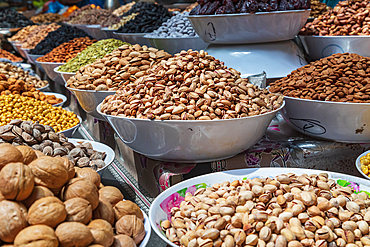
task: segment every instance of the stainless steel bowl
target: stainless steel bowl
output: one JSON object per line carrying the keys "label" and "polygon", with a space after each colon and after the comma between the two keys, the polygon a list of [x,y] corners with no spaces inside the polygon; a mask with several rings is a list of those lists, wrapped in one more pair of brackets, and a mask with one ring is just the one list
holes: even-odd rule
{"label": "stainless steel bowl", "polygon": [[116,37],[118,39],[131,44],[138,44],[142,46],[144,45],[151,46],[150,42],[144,37],[147,33],[123,33],[113,32],[113,33]]}
{"label": "stainless steel bowl", "polygon": [[193,49],[194,50],[203,50],[207,48],[209,44],[204,42],[200,37],[195,37],[173,38],[156,38],[148,37],[148,35],[145,35],[147,36],[143,36],[150,42],[153,47],[155,47],[160,50],[163,50],[173,55],[173,54],[181,52],[183,50]]}

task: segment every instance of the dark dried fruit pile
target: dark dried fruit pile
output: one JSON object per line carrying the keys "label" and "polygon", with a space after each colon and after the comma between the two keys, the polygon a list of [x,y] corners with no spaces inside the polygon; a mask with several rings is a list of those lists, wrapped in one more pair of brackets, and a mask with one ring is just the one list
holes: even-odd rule
{"label": "dark dried fruit pile", "polygon": [[199,5],[194,8],[190,13],[190,15],[205,15],[224,14],[247,13],[263,12],[278,11],[295,10],[304,9],[310,9],[310,0],[198,0]]}
{"label": "dark dried fruit pile", "polygon": [[90,39],[94,39],[90,36],[84,31],[75,27],[67,26],[65,25],[55,31],[52,32],[48,34],[44,40],[37,44],[37,45],[34,49],[30,50],[30,54],[35,55],[45,55],[58,46],[75,38],[84,37],[89,37]]}
{"label": "dark dried fruit pile", "polygon": [[13,9],[7,9],[0,11],[0,28],[12,28],[25,27],[29,25],[33,25],[34,23],[28,19],[23,15],[19,13]]}
{"label": "dark dried fruit pile", "polygon": [[134,13],[138,13],[140,14],[134,18],[136,19],[131,20],[118,30],[117,32],[122,33],[148,33],[158,29],[163,23],[173,16],[166,8],[159,4],[149,3],[143,2],[139,2],[134,5],[129,11],[124,14],[125,17]]}

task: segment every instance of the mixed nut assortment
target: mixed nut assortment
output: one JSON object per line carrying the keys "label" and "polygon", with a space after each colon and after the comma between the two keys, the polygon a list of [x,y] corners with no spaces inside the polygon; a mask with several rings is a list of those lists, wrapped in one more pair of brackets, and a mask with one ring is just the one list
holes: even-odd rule
{"label": "mixed nut assortment", "polygon": [[249,246],[306,247],[310,246],[321,247],[327,246],[350,247],[366,246],[370,245],[369,227],[370,217],[370,202],[368,194],[363,192],[355,194],[350,187],[343,187],[339,185],[325,173],[308,175],[307,174],[299,175],[289,173],[279,175],[273,178],[257,178],[243,180],[227,181],[214,184],[208,188],[200,188],[193,194],[189,193],[185,194],[185,201],[181,202],[179,207],[172,207],[171,212],[171,218],[161,222],[161,227],[170,241],[183,247],[222,247]]}
{"label": "mixed nut assortment", "polygon": [[370,66],[370,58],[360,56],[356,54],[342,53],[344,54],[336,54],[310,63],[294,71],[286,77],[276,81],[270,84],[270,92],[281,93],[286,96],[311,100],[330,101],[343,102],[366,103],[370,103],[370,84],[369,80]]}
{"label": "mixed nut assortment", "polygon": [[85,49],[89,46],[98,41],[94,39],[90,39],[89,37],[82,37],[80,38],[76,38],[60,45],[50,51],[50,52],[43,56],[38,58],[37,61],[42,62],[50,62],[63,63],[67,62],[71,59],[78,55],[81,51]]}
{"label": "mixed nut assortment", "polygon": [[41,14],[31,17],[31,21],[33,21],[35,23],[45,23],[58,22],[62,22],[64,18],[63,16],[55,13],[44,13],[46,14]]}
{"label": "mixed nut assortment", "polygon": [[155,65],[149,70],[147,75],[123,85],[114,95],[107,96],[103,102],[101,109],[102,113],[118,116],[133,118],[167,120],[210,120],[239,118],[263,114],[280,108],[283,102],[282,94],[269,93],[267,89],[261,89],[240,77],[240,73],[233,69],[229,69],[221,62],[202,50],[196,51],[182,51],[174,56]]}
{"label": "mixed nut assortment", "polygon": [[111,11],[104,9],[91,8],[89,11],[86,11],[80,15],[77,16],[68,21],[68,23],[73,24],[78,24],[91,25],[105,23],[109,23],[109,25],[117,23],[120,21],[120,18],[113,14]]}
{"label": "mixed nut assortment", "polygon": [[0,28],[17,28],[24,27],[30,25],[32,25],[35,24],[23,15],[19,13],[15,10],[12,8],[8,8],[6,9],[0,10]]}
{"label": "mixed nut assortment", "polygon": [[99,173],[89,168],[74,168],[66,158],[43,156],[39,153],[26,146],[19,146],[15,147],[9,144],[0,144],[0,151],[2,155],[0,161],[0,225],[5,226],[0,228],[0,240],[13,246],[47,246],[51,247],[66,246],[101,246],[105,247],[114,246],[123,246],[130,247],[139,245],[145,236],[144,219],[143,214],[138,206],[130,201],[123,201],[123,195],[117,188],[101,184]]}
{"label": "mixed nut assortment", "polygon": [[78,72],[67,81],[67,87],[86,90],[107,91],[117,91],[122,86],[133,83],[139,78],[145,75],[147,70],[152,66],[158,63],[162,60],[171,57],[167,52],[150,47],[137,45],[125,45],[121,46],[116,50],[108,54],[103,58],[97,60],[93,63],[80,68]]}
{"label": "mixed nut assortment", "polygon": [[311,7],[310,18],[316,18],[320,16],[321,15],[323,15],[332,9],[330,6],[328,6],[324,3],[319,0],[311,0]]}
{"label": "mixed nut assortment", "polygon": [[38,25],[30,25],[28,26],[27,26],[18,31],[17,33],[8,39],[9,41],[14,42],[18,42],[22,43],[27,39],[28,35],[30,35],[35,29],[39,27]]}
{"label": "mixed nut assortment", "polygon": [[38,43],[39,43],[44,39],[45,39],[47,35],[51,32],[56,30],[61,27],[61,26],[55,23],[51,23],[53,24],[45,25],[46,24],[41,25],[39,29],[36,29],[30,34],[22,45],[21,48],[24,49],[34,49]]}
{"label": "mixed nut assortment", "polygon": [[131,15],[121,17],[120,21],[118,22],[120,23],[116,23],[111,25],[105,24],[107,23],[102,24],[102,27],[108,27],[109,30],[117,30],[121,27],[123,26],[128,22],[136,17],[139,13],[134,13],[130,14]]}
{"label": "mixed nut assortment", "polygon": [[121,16],[130,10],[135,4],[134,0],[133,2],[129,3],[126,4],[121,6],[113,11],[113,14],[117,16]]}
{"label": "mixed nut assortment", "polygon": [[8,59],[14,62],[19,62],[23,61],[23,59],[3,49],[0,49],[0,58],[3,58]]}
{"label": "mixed nut assortment", "polygon": [[313,21],[306,24],[302,29],[300,33],[302,35],[336,36],[347,35],[370,35],[370,19],[369,15],[370,9],[370,4],[368,1],[356,0],[350,0],[348,1],[340,1],[333,9],[329,11],[325,14],[320,16]]}

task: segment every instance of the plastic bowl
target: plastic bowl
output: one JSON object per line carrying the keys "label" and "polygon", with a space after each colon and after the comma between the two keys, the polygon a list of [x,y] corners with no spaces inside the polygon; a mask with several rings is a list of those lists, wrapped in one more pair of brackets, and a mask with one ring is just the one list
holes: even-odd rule
{"label": "plastic bowl", "polygon": [[185,200],[184,196],[186,192],[194,193],[197,189],[202,188],[209,187],[216,183],[227,181],[231,182],[237,180],[242,180],[249,177],[251,179],[257,177],[261,178],[272,177],[281,174],[293,173],[299,175],[307,174],[308,175],[314,174],[327,173],[329,177],[337,182],[341,182],[349,184],[351,182],[356,183],[361,191],[370,192],[369,181],[361,178],[344,174],[332,172],[311,169],[293,168],[249,168],[247,169],[239,169],[235,170],[212,173],[183,181],[167,189],[157,196],[151,205],[149,213],[149,217],[151,226],[154,231],[162,240],[166,242],[167,246],[180,247],[167,239],[160,226],[161,221],[168,220],[171,212],[171,208],[175,206],[179,207],[180,203]]}
{"label": "plastic bowl", "polygon": [[69,129],[62,131],[61,131],[57,133],[62,133],[67,137],[69,137],[67,138],[71,137],[80,126],[82,122],[82,120],[80,116],[76,115],[79,120],[79,123],[75,126]]}
{"label": "plastic bowl", "polygon": [[101,112],[101,103],[97,108],[98,112],[105,117],[124,143],[135,151],[153,159],[158,160],[171,162],[194,163],[209,162],[232,157],[246,150],[251,147],[262,137],[271,121],[275,116],[278,111],[284,107],[283,104],[279,109],[265,114],[243,118],[222,120],[163,120],[154,120],[130,118],[108,115]]}
{"label": "plastic bowl", "polygon": [[60,66],[54,68],[54,72],[59,74],[62,78],[64,82],[65,85],[69,79],[73,76],[77,74],[74,72],[64,72],[58,71],[58,70]]}
{"label": "plastic bowl", "polygon": [[51,80],[60,84],[64,85],[64,82],[60,74],[56,73],[54,70],[54,68],[62,65],[66,63],[62,63],[46,62],[37,62],[44,68],[45,72]]}
{"label": "plastic bowl", "polygon": [[96,111],[98,105],[103,102],[104,99],[109,95],[113,95],[117,92],[115,91],[103,91],[83,90],[77,89],[66,87],[66,88],[74,94],[84,111],[85,111],[92,116],[97,119],[106,121],[106,119],[99,113]]}
{"label": "plastic bowl", "polygon": [[144,37],[147,33],[123,33],[113,32],[113,33],[116,37],[118,39],[131,44],[138,44],[142,46],[144,45],[151,46],[149,40]]}
{"label": "plastic bowl", "polygon": [[107,27],[103,28],[100,29],[105,33],[105,34],[107,38],[116,38],[117,36],[113,34],[115,32],[119,30],[117,29],[112,30]]}
{"label": "plastic bowl", "polygon": [[363,172],[361,168],[361,165],[360,158],[368,154],[369,152],[370,154],[370,150],[367,151],[358,156],[358,158],[356,160],[355,164],[357,169],[365,178],[370,180],[370,177],[364,173]]}
{"label": "plastic bowl", "polygon": [[63,104],[67,101],[67,97],[65,95],[57,93],[51,92],[42,92],[46,95],[53,95],[57,98],[59,98],[63,100],[61,103],[53,105],[53,106],[57,107],[59,106],[63,106]]}
{"label": "plastic bowl", "polygon": [[292,10],[290,11],[258,12],[254,14],[247,13],[245,14],[233,14],[211,15],[193,15],[187,16],[198,35],[207,43],[222,44],[239,44],[256,43],[273,42],[292,39],[298,34],[300,30],[306,22],[309,16],[310,10]]}
{"label": "plastic bowl", "polygon": [[143,37],[146,38],[151,44],[151,46],[155,47],[160,50],[163,50],[171,54],[179,53],[183,50],[193,49],[194,50],[204,50],[209,44],[204,42],[200,37],[195,37],[173,38],[155,38],[147,37],[147,35]]}
{"label": "plastic bowl", "polygon": [[355,53],[362,56],[369,57],[370,55],[370,51],[369,47],[370,41],[370,36],[305,36],[302,35],[298,36],[301,40],[304,47],[308,55],[311,59],[316,60],[338,53]]}
{"label": "plastic bowl", "polygon": [[288,97],[284,97],[286,105],[282,112],[284,119],[296,130],[302,133],[310,136],[339,142],[362,143],[370,143],[370,103],[348,103],[325,101],[310,100]]}
{"label": "plastic bowl", "polygon": [[82,139],[69,138],[68,141],[75,145],[79,144],[83,142],[90,142],[94,150],[101,152],[105,152],[106,154],[106,156],[104,160],[105,164],[105,166],[97,170],[98,173],[101,177],[103,174],[105,169],[112,163],[115,158],[115,153],[113,149],[106,145],[98,142]]}
{"label": "plastic bowl", "polygon": [[102,31],[100,25],[88,25],[87,28],[91,34],[92,37],[98,40],[105,39],[109,38],[108,37],[106,34],[106,32]]}

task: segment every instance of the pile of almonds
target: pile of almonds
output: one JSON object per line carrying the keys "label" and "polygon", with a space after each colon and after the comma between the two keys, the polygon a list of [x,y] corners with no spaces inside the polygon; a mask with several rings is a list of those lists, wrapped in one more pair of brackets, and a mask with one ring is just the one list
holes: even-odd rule
{"label": "pile of almonds", "polygon": [[302,35],[336,36],[345,35],[370,35],[370,4],[368,1],[356,0],[350,0],[346,1],[341,1],[331,10],[325,14],[320,16],[313,21],[306,24],[302,29],[300,33]]}
{"label": "pile of almonds", "polygon": [[81,67],[77,73],[67,81],[67,87],[86,90],[107,91],[116,91],[120,87],[135,82],[135,80],[145,75],[146,72],[150,67],[164,59],[171,57],[171,55],[161,50],[136,44],[132,46],[128,45],[124,45],[91,64]]}
{"label": "pile of almonds", "polygon": [[30,34],[22,45],[21,48],[24,49],[34,49],[38,43],[42,41],[50,32],[57,30],[57,29],[61,26],[55,23],[51,23],[53,24],[45,25],[41,25],[39,29],[36,29]]}
{"label": "pile of almonds", "polygon": [[123,85],[115,95],[110,95],[104,100],[101,110],[104,114],[133,118],[169,120],[207,120],[239,118],[263,114],[280,108],[284,97],[280,94],[270,93],[265,89],[261,89],[240,77],[240,73],[233,69],[229,69],[221,62],[202,50],[196,51],[188,50],[177,54],[173,57],[161,62],[148,71],[148,75]]}
{"label": "pile of almonds", "polygon": [[343,54],[336,54],[311,63],[300,68],[294,71],[286,77],[270,84],[270,92],[277,93],[281,93],[286,96],[304,99],[327,101],[365,103],[370,103],[370,58],[361,56],[356,54],[351,54],[345,53]]}
{"label": "pile of almonds", "polygon": [[370,204],[369,195],[364,192],[354,194],[351,187],[343,187],[339,185],[325,173],[296,175],[292,173],[288,173],[271,178],[258,178],[221,182],[207,188],[200,188],[193,194],[187,193],[183,202],[178,206],[171,209],[170,220],[161,221],[161,227],[170,241],[182,247],[250,247],[254,246],[261,247],[362,247],[370,245],[369,227],[370,217]]}

